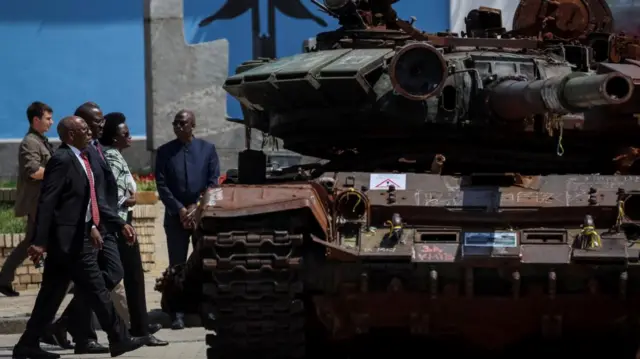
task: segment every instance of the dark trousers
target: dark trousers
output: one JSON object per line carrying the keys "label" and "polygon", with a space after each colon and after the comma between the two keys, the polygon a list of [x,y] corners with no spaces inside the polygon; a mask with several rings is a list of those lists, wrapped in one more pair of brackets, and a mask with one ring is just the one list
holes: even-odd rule
{"label": "dark trousers", "polygon": [[0,285],[11,285],[15,278],[15,273],[17,269],[28,257],[28,249],[31,243],[31,236],[33,235],[35,227],[35,215],[27,215],[27,222],[25,238],[21,241],[17,247],[13,249],[5,261],[0,272]]}
{"label": "dark trousers", "polygon": [[[124,270],[124,276],[123,280],[125,289],[130,319],[130,333],[134,336],[145,336],[149,334],[148,329],[148,315],[146,303],[145,285],[144,274],[140,250],[140,246],[138,242],[132,245],[127,244],[126,240],[121,234],[117,234],[116,239],[120,256]],[[127,223],[131,224],[132,218],[132,212],[128,213]]]}
{"label": "dark trousers", "polygon": [[[96,341],[97,337],[92,318],[92,309],[87,301],[81,296],[74,295],[74,297],[58,320],[58,325],[66,329],[72,337],[74,342],[80,345],[84,345],[90,341]],[[97,262],[106,290],[110,293],[122,279],[124,275],[119,253],[117,242],[113,235],[104,235],[104,242],[102,250],[97,251]]]}
{"label": "dark trousers", "polygon": [[[26,329],[18,343],[27,346],[39,346],[39,340],[45,333],[49,325],[52,321],[66,294],[71,280],[75,285],[75,294],[74,299],[81,298],[80,302],[86,303],[90,311],[94,311],[102,327],[107,334],[111,344],[123,341],[128,337],[125,325],[116,312],[110,297],[110,291],[106,286],[104,276],[98,265],[98,250],[94,248],[90,239],[85,237],[82,251],[74,255],[62,254],[49,252],[45,261],[43,278],[30,319],[26,325]],[[91,315],[87,315],[88,320]]]}
{"label": "dark trousers", "polygon": [[167,245],[169,261],[169,265],[172,266],[185,263],[187,261],[189,242],[191,242],[194,249],[196,245],[196,240],[192,235],[192,231],[184,229],[180,221],[179,216],[175,216],[165,215],[164,222],[164,227],[167,240]]}

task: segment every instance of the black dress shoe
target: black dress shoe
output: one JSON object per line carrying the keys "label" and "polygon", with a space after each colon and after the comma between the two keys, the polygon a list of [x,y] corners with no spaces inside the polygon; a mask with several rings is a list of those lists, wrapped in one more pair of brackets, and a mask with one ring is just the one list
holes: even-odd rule
{"label": "black dress shoe", "polygon": [[45,351],[38,347],[25,346],[21,345],[16,345],[13,349],[12,358],[15,359],[57,359],[61,356],[58,354]]}
{"label": "black dress shoe", "polygon": [[8,297],[13,297],[18,296],[21,294],[19,292],[15,291],[11,285],[0,285],[0,293]]}
{"label": "black dress shoe", "polygon": [[185,328],[185,324],[183,319],[182,317],[178,317],[172,322],[171,327],[171,329],[176,330],[180,330]]}
{"label": "black dress shoe", "polygon": [[68,340],[66,330],[59,325],[53,324],[51,328],[46,335],[42,337],[40,341],[46,344],[58,346],[64,349],[74,349],[74,345]]}
{"label": "black dress shoe", "polygon": [[169,344],[167,341],[164,341],[159,339],[152,335],[149,335],[148,338],[148,342],[146,345],[151,347],[160,346],[165,346]]}
{"label": "black dress shoe", "polygon": [[162,325],[158,323],[148,324],[148,332],[151,336],[152,335],[156,333],[161,329],[162,329]]}
{"label": "black dress shoe", "polygon": [[111,357],[116,357],[121,355],[135,350],[145,345],[149,342],[149,336],[143,337],[131,337],[121,342],[114,343],[110,343],[109,349],[111,353]]}
{"label": "black dress shoe", "polygon": [[96,354],[109,353],[109,348],[106,347],[102,345],[95,341],[90,341],[85,345],[83,345],[77,344],[75,350],[74,349],[74,354]]}

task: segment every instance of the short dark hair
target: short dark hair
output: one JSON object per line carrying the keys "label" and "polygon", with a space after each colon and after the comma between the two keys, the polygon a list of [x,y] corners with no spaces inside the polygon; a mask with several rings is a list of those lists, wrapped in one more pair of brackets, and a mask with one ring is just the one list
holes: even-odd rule
{"label": "short dark hair", "polygon": [[119,112],[113,112],[105,115],[105,123],[102,136],[99,140],[100,143],[105,146],[109,146],[113,145],[113,138],[117,135],[118,127],[126,122],[126,118],[124,114]]}
{"label": "short dark hair", "polygon": [[34,117],[43,117],[43,116],[46,112],[50,113],[54,113],[51,107],[43,102],[36,101],[32,103],[31,103],[26,112],[28,119],[29,123],[31,124]]}
{"label": "short dark hair", "polygon": [[74,113],[74,115],[82,118],[86,121],[88,120],[86,119],[91,117],[91,112],[95,109],[99,109],[99,106],[94,102],[89,101],[84,103],[78,107]]}

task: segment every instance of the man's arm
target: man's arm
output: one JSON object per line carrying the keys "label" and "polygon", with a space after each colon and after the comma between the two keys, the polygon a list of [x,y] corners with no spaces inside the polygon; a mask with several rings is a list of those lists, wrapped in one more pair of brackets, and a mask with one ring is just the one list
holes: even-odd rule
{"label": "man's arm", "polygon": [[110,227],[121,229],[126,223],[116,212],[116,211],[109,206],[106,197],[106,181],[104,172],[97,158],[97,153],[90,152],[90,163],[94,178],[94,185],[96,193],[101,222]]}
{"label": "man's arm", "polygon": [[170,213],[178,214],[181,209],[185,206],[177,200],[173,195],[166,184],[165,175],[165,165],[167,160],[164,155],[164,151],[159,150],[156,157],[155,170],[156,185],[159,196],[164,205],[166,206]]}
{"label": "man's arm", "polygon": [[107,203],[104,191],[96,190],[97,194],[98,209],[100,214],[100,222],[104,223],[113,228],[122,229],[127,222],[121,218],[114,209],[111,208]]}
{"label": "man's arm", "polygon": [[41,165],[41,156],[36,143],[27,137],[28,138],[21,142],[19,149],[19,157],[20,171],[24,174],[26,178],[31,178],[37,180],[43,180],[45,169]]}
{"label": "man's arm", "polygon": [[65,183],[67,174],[71,169],[69,164],[68,157],[59,154],[53,156],[48,162],[45,168],[45,173],[41,187],[35,223],[35,232],[32,238],[32,244],[39,246],[46,247],[50,233],[51,226],[54,218],[54,211],[59,201],[61,193]]}
{"label": "man's arm", "polygon": [[218,187],[219,183],[218,183],[220,175],[219,157],[218,156],[215,145],[211,143],[211,150],[209,159],[208,170],[209,178],[207,183],[207,187]]}

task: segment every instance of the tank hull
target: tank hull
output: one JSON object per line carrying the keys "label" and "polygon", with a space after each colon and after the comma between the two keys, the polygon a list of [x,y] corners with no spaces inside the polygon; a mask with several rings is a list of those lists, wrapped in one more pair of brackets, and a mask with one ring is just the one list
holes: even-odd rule
{"label": "tank hull", "polygon": [[[307,182],[264,185],[225,185],[204,194],[199,212],[198,247],[187,266],[191,272],[171,279],[188,293],[186,300],[197,301],[204,326],[217,334],[209,336],[211,359],[221,352],[262,357],[304,357],[320,331],[334,344],[357,341],[359,337],[392,328],[439,344],[455,340],[457,346],[500,354],[534,340],[565,343],[591,336],[619,341],[610,351],[635,348],[639,321],[640,283],[639,251],[635,242],[636,188],[640,188],[640,176],[550,176],[516,179],[517,185],[497,184],[496,180],[416,174],[334,173],[334,189],[329,191],[323,179]],[[579,242],[586,232],[582,221],[589,215],[602,243],[598,248],[585,247]],[[623,217],[618,216],[619,197],[627,204]],[[580,344],[593,352],[602,341]],[[344,213],[348,208],[365,213],[364,218]],[[356,192],[364,205],[349,201]],[[374,184],[382,178],[388,178],[381,189]],[[396,242],[388,242],[391,234],[398,236]],[[393,225],[385,229],[387,217]],[[360,230],[353,232],[354,222]]]}

